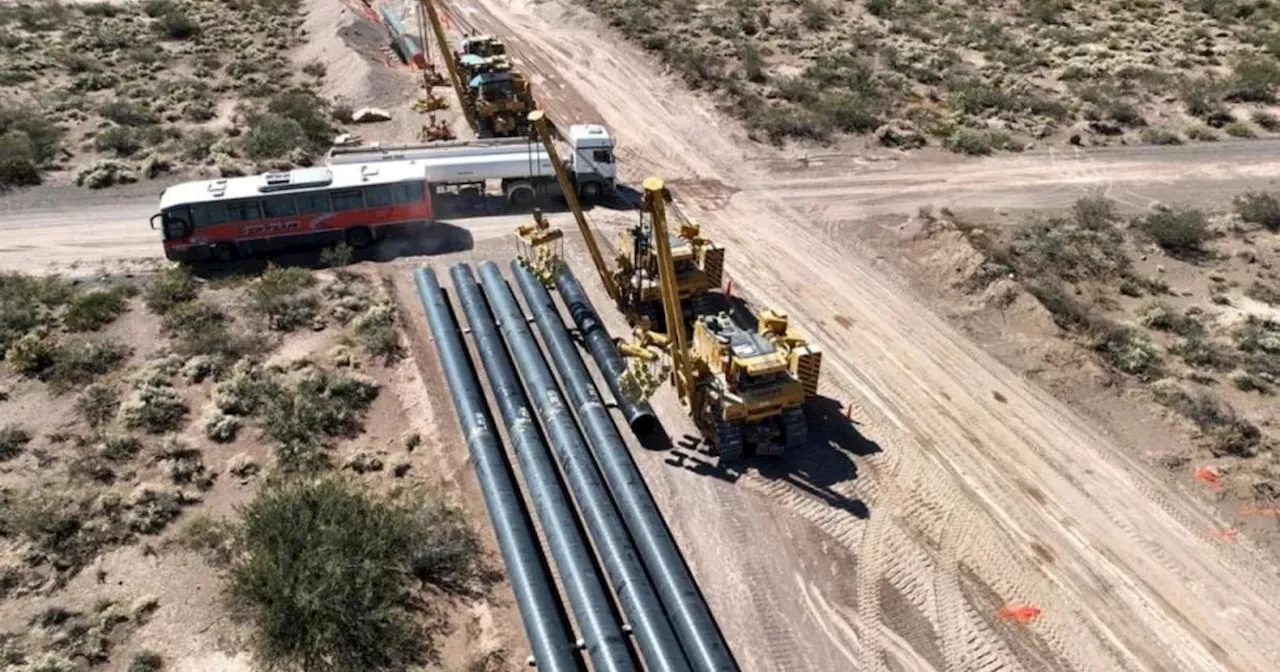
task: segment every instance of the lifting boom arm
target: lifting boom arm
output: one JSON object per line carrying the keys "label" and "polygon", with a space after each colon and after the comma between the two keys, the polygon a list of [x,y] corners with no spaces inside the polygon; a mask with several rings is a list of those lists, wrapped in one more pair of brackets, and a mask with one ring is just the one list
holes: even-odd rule
{"label": "lifting boom arm", "polygon": [[565,198],[575,218],[578,227],[610,299],[616,302],[619,298],[619,291],[615,280],[604,260],[596,239],[579,201],[576,188],[570,179],[566,169],[557,152],[548,127],[548,122],[542,110],[535,110],[529,113],[528,118],[545,148]]}
{"label": "lifting boom arm", "polygon": [[693,416],[696,422],[701,413],[699,392],[695,387],[693,366],[691,362],[685,331],[681,326],[683,322],[679,293],[667,228],[663,180],[650,176],[643,181],[644,208],[650,213],[652,230],[651,238],[658,255],[659,280],[663,307],[668,328],[669,353],[673,362],[672,373],[679,398],[690,402]]}
{"label": "lifting boom arm", "polygon": [[465,84],[462,79],[448,42],[446,33],[443,24],[435,6],[435,0],[420,0],[435,36],[442,57],[449,73],[449,77],[464,113],[466,120],[473,130],[478,128],[474,115],[474,111],[466,102]]}

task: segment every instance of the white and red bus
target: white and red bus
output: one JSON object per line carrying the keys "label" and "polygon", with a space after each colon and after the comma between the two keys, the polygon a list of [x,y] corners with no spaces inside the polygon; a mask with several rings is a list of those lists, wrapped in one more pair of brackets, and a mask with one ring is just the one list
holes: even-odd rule
{"label": "white and red bus", "polygon": [[186,182],[169,187],[161,195],[160,212],[152,217],[151,226],[162,230],[166,257],[176,261],[230,261],[255,254],[305,246],[321,246],[344,242],[358,249],[385,235],[387,227],[431,222],[433,214],[423,164],[411,161],[386,161],[374,163],[332,165],[242,177]]}

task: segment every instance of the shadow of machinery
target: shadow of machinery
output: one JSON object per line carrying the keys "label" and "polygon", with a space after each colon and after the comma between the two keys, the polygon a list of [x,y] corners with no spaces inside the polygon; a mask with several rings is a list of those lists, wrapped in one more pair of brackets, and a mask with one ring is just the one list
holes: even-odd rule
{"label": "shadow of machinery", "polygon": [[772,481],[781,481],[828,505],[864,519],[870,514],[864,502],[836,491],[834,486],[856,480],[858,470],[854,458],[867,456],[881,451],[879,445],[863,436],[838,402],[824,396],[815,396],[806,401],[805,410],[808,427],[808,441],[803,448],[790,451],[778,458],[749,457],[737,465],[719,465],[707,443],[700,437],[686,434],[674,442],[661,423],[653,434],[640,440],[644,448],[655,451],[665,451],[667,464],[732,483],[737,481],[749,469],[754,469],[761,478]]}
{"label": "shadow of machinery", "polygon": [[[436,221],[431,223],[389,227],[385,236],[364,249],[352,251],[351,263],[368,261],[383,263],[404,257],[441,255],[471,250],[475,243],[469,230],[449,223]],[[236,261],[224,263],[209,261],[191,264],[192,271],[202,277],[213,278],[259,273],[270,264],[285,266],[317,269],[330,266],[324,252],[332,245],[314,245],[299,249],[261,251]]]}
{"label": "shadow of machinery", "polygon": [[[500,195],[487,193],[483,194],[452,191],[432,194],[432,207],[436,217],[458,219],[476,217],[528,214],[536,207],[549,214],[571,212],[567,202],[559,193],[545,194],[534,203],[523,206],[513,205]],[[640,201],[638,192],[628,187],[619,185],[618,193],[610,197],[601,199],[593,203],[580,203],[586,213],[595,210],[629,211],[638,209]]]}

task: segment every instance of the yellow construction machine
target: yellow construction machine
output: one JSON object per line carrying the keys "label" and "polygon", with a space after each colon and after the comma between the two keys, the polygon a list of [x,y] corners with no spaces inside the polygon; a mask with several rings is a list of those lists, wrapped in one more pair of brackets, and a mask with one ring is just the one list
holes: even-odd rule
{"label": "yellow construction machine", "polygon": [[[636,363],[624,375],[624,386],[643,391],[652,389],[652,370],[655,362],[668,371],[681,402],[688,405],[692,419],[723,462],[734,462],[750,452],[760,456],[778,456],[807,442],[807,424],[802,406],[808,396],[816,394],[821,363],[821,350],[801,337],[789,324],[785,315],[767,310],[758,314],[756,330],[745,328],[728,313],[695,315],[691,338],[681,329],[658,333],[639,327],[634,341],[619,348]],[[642,212],[650,221],[657,261],[659,291],[667,325],[683,319],[678,274],[668,235],[666,217],[667,194],[661,179],[651,177],[644,181]]]}
{"label": "yellow construction machine", "polygon": [[[660,332],[666,331],[666,317],[663,311],[659,279],[659,267],[652,229],[647,219],[642,216],[637,224],[620,232],[615,269],[609,268],[593,230],[577,198],[567,170],[555,147],[549,123],[541,110],[527,115],[532,129],[544,146],[580,232],[607,293],[634,328],[647,320],[645,328]],[[679,312],[687,329],[694,316],[707,312],[714,303],[713,295],[722,285],[725,249],[702,235],[699,226],[677,210],[669,190],[664,187],[661,194],[665,205],[677,212],[678,228],[667,240],[667,248],[673,252],[679,299],[684,309]],[[536,242],[522,235],[531,252],[537,248]],[[543,254],[530,260],[547,260],[553,257]]]}

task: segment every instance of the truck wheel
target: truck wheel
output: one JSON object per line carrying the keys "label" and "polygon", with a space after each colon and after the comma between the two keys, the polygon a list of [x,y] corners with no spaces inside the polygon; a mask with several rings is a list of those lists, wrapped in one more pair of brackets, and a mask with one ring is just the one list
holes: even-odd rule
{"label": "truck wheel", "polygon": [[508,191],[507,198],[510,205],[517,207],[527,207],[533,204],[536,199],[536,194],[534,190],[530,185],[523,184],[511,187]]}
{"label": "truck wheel", "polygon": [[349,230],[346,235],[346,241],[349,246],[355,249],[362,249],[368,246],[372,241],[372,234],[370,230],[364,227],[360,227]]}
{"label": "truck wheel", "polygon": [[593,201],[597,199],[601,196],[602,190],[601,184],[598,182],[593,181],[584,183],[581,187],[581,196],[584,201]]}

